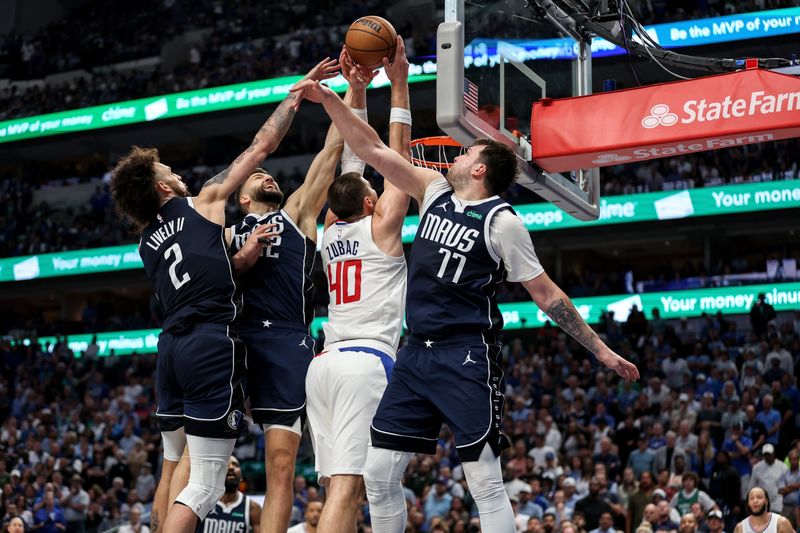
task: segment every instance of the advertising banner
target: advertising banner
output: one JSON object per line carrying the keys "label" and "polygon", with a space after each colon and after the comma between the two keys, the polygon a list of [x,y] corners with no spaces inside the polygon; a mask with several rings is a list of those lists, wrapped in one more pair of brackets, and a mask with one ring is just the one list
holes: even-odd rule
{"label": "advertising banner", "polygon": [[[800,180],[779,180],[694,189],[602,197],[599,219],[591,222],[583,222],[566,215],[562,210],[549,203],[517,205],[515,211],[529,231],[534,232],[629,223],[743,213],[800,207]],[[0,259],[0,282],[5,282],[143,268],[136,245],[130,244],[120,246],[15,257]],[[418,228],[419,216],[405,217],[401,238],[405,244],[412,242]],[[322,226],[319,226],[317,243],[321,243]]]}
{"label": "advertising banner", "polygon": [[531,123],[531,143],[534,163],[548,172],[563,172],[577,169],[606,166],[783,139],[800,136],[800,78],[759,69],[752,69],[727,74],[566,99],[544,99],[533,104]]}
{"label": "advertising banner", "polygon": [[[652,318],[652,309],[658,308],[663,319],[699,317],[704,313],[712,315],[719,311],[725,314],[741,314],[749,312],[759,293],[764,293],[767,301],[778,311],[794,310],[800,308],[800,282],[790,283],[768,284],[643,294],[576,298],[572,300],[581,316],[590,324],[598,323],[604,310],[613,311],[615,320],[625,321],[633,305],[644,311],[648,318]],[[96,335],[99,356],[120,355],[156,353],[159,329],[140,330],[100,333]],[[500,304],[506,330],[542,327],[548,318],[532,301]],[[67,344],[78,356],[87,349],[94,335],[89,334],[67,336]],[[314,336],[320,336],[327,317],[319,317],[313,320],[311,329]],[[39,342],[51,351],[58,340],[54,337],[39,337]],[[30,339],[24,339],[22,343],[30,344]]]}
{"label": "advertising banner", "polygon": [[[279,102],[285,98],[291,88],[303,76],[287,76],[225,86],[196,90],[36,116],[14,119],[0,122],[0,143],[103,128],[175,118],[185,116]],[[427,62],[410,69],[409,83],[435,80],[435,63]],[[347,84],[342,75],[324,82],[336,91],[342,93],[347,90]],[[370,84],[370,89],[387,86],[390,82],[382,70],[380,75]]]}

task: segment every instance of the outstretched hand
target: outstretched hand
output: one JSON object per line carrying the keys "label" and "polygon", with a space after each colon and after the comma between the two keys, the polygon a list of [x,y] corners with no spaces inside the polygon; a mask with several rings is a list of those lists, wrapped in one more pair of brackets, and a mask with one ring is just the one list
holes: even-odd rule
{"label": "outstretched hand", "polygon": [[339,71],[340,66],[337,60],[326,57],[311,69],[304,78],[304,80],[312,80],[319,81],[332,78],[337,76]]}
{"label": "outstretched hand", "polygon": [[361,90],[365,89],[378,73],[380,71],[369,69],[355,63],[352,59],[347,51],[346,47],[343,46],[342,51],[339,58],[339,62],[341,66],[342,75],[354,90]]}
{"label": "outstretched hand", "polygon": [[389,58],[385,57],[382,60],[386,74],[391,83],[406,82],[408,78],[409,64],[405,51],[404,41],[401,36],[397,36],[397,44],[394,56],[390,63]]}
{"label": "outstretched hand", "polygon": [[605,349],[596,354],[598,360],[610,369],[616,372],[621,377],[627,381],[632,382],[638,380],[640,376],[639,372],[636,366],[619,355],[610,349]]}
{"label": "outstretched hand", "polygon": [[335,94],[331,89],[315,80],[302,80],[289,90],[296,95],[295,101],[292,106],[295,110],[299,109],[300,103],[304,99],[317,103],[321,103],[327,97]]}

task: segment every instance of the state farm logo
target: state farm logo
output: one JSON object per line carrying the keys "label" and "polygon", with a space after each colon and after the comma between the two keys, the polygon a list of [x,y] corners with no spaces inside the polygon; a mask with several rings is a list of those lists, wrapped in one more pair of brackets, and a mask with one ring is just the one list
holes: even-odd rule
{"label": "state farm logo", "polygon": [[631,160],[632,158],[631,156],[621,155],[613,153],[609,153],[605,154],[601,154],[591,162],[598,165],[604,165],[612,163],[625,162]]}
{"label": "state farm logo", "polygon": [[641,121],[643,127],[650,129],[654,128],[660,125],[665,126],[672,126],[676,124],[679,118],[676,114],[670,112],[669,106],[665,104],[656,104],[651,109],[651,114],[643,118],[642,123]]}

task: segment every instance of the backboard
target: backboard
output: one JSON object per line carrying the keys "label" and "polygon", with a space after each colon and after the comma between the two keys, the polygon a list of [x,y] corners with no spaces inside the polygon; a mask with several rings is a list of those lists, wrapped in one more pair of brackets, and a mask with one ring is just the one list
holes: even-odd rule
{"label": "backboard", "polygon": [[[519,0],[445,0],[444,21],[437,31],[437,123],[446,133],[466,146],[479,137],[490,137],[506,143],[519,157],[521,170],[520,183],[579,220],[598,219],[600,200],[599,173],[597,169],[576,169],[569,174],[554,174],[542,172],[531,164],[531,148],[525,136],[529,137],[532,103],[541,98],[558,98],[591,94],[591,50],[589,44],[568,37],[567,19],[557,9],[536,11]],[[599,124],[586,127],[603,127]]]}

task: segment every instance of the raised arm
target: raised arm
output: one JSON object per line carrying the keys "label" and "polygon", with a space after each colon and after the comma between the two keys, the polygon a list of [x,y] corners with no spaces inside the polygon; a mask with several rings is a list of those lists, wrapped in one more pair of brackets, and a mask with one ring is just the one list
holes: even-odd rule
{"label": "raised arm", "polygon": [[[326,200],[327,190],[335,175],[337,164],[342,153],[344,142],[336,126],[332,123],[329,127],[323,148],[314,158],[301,185],[288,199],[284,209],[306,235],[316,242],[316,220]],[[349,88],[344,100],[349,103],[353,92]]]}
{"label": "raised arm", "polygon": [[[240,187],[261,163],[264,159],[276,150],[289,128],[296,112],[295,102],[297,95],[290,93],[279,105],[255,135],[249,147],[240,154],[229,167],[207,181],[203,186],[195,201],[196,207],[206,216],[206,205],[227,201],[228,197]],[[335,76],[338,69],[338,61],[326,59],[317,64],[305,77],[304,80],[317,81]],[[206,217],[213,220],[211,216]]]}
{"label": "raised arm", "polygon": [[639,377],[639,372],[635,365],[627,361],[610,349],[588,325],[580,315],[569,298],[549,277],[546,273],[542,274],[528,281],[522,283],[538,307],[542,310],[559,326],[589,351],[593,353],[598,360],[623,378],[628,381],[636,381]]}
{"label": "raised arm", "polygon": [[[405,159],[410,161],[410,145],[411,125],[410,102],[408,84],[408,70],[409,66],[402,37],[398,36],[395,55],[391,64],[384,57],[384,69],[391,83],[390,148]],[[402,225],[408,210],[410,199],[409,195],[397,187],[389,180],[385,180],[383,193],[377,203],[373,214],[372,231],[373,239],[381,250],[392,256],[402,256]]]}
{"label": "raised arm", "polygon": [[385,145],[380,139],[376,131],[353,114],[344,103],[333,91],[313,80],[303,80],[291,90],[316,103],[321,103],[341,133],[345,141],[359,157],[399,188],[421,202],[427,185],[440,176],[439,172],[414,166],[405,158]]}

